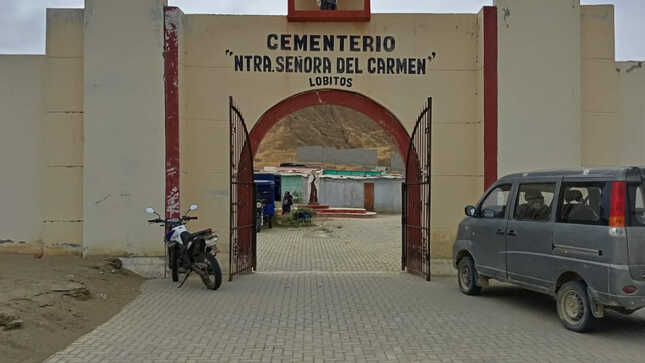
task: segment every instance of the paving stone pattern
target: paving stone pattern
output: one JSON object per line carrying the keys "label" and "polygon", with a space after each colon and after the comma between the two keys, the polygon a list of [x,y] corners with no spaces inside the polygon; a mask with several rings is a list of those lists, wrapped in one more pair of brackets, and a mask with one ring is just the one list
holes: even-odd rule
{"label": "paving stone pattern", "polygon": [[258,271],[401,271],[401,215],[388,215],[365,219],[329,219],[317,221],[318,226],[307,228],[282,228],[264,229],[258,235]]}
{"label": "paving stone pattern", "polygon": [[[563,329],[557,317],[551,297],[496,283],[480,297],[463,296],[458,290],[454,278],[438,278],[431,282],[397,271],[398,251],[393,242],[391,248],[383,248],[383,256],[357,252],[357,242],[340,243],[345,237],[321,238],[313,228],[292,232],[276,229],[262,236],[259,251],[265,271],[241,277],[214,292],[205,289],[198,280],[191,280],[180,290],[167,280],[149,280],[143,286],[141,295],[114,318],[50,358],[51,362],[410,362],[645,362],[645,313],[640,312],[627,317],[611,312],[592,334],[577,334]],[[349,234],[362,225],[367,229],[353,238],[379,246],[378,238],[393,233],[386,222],[361,224],[354,220],[339,222]],[[328,246],[323,246],[323,241],[332,240]],[[395,262],[387,263],[394,253]],[[357,262],[364,270],[354,268]]]}

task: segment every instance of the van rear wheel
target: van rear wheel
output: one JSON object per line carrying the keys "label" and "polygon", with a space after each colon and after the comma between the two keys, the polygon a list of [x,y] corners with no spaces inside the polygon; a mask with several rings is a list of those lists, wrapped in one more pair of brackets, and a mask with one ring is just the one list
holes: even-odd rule
{"label": "van rear wheel", "polygon": [[467,295],[479,295],[481,292],[481,287],[476,284],[478,275],[475,269],[474,262],[470,255],[462,258],[459,262],[458,267],[458,281],[461,292]]}
{"label": "van rear wheel", "polygon": [[581,281],[569,281],[562,286],[558,291],[557,296],[557,308],[558,314],[563,324],[567,329],[578,332],[585,332],[591,330],[596,319],[592,313],[590,300],[586,291],[586,285]]}

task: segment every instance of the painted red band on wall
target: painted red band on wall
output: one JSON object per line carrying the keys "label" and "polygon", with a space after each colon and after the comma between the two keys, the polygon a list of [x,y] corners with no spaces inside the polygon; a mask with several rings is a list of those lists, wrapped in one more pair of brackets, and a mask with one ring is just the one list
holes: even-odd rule
{"label": "painted red band on wall", "polygon": [[165,214],[167,218],[174,218],[180,216],[180,191],[179,187],[180,173],[179,155],[180,151],[179,136],[179,74],[178,70],[179,64],[178,41],[178,24],[180,13],[178,7],[165,7],[164,16],[164,71],[165,93],[165,135],[166,161],[165,170],[166,174],[165,191]]}
{"label": "painted red band on wall", "polygon": [[364,5],[363,10],[296,10],[295,4],[295,0],[288,0],[288,13],[287,17],[288,21],[293,22],[361,22],[370,21],[371,17],[371,0],[364,0]]}
{"label": "painted red band on wall", "polygon": [[498,29],[497,20],[497,8],[489,5],[483,8],[484,25],[483,23],[484,39],[484,57],[483,66],[484,88],[484,188],[486,189],[492,185],[497,179],[498,157],[498,68],[497,64],[498,58],[498,42],[497,33]]}

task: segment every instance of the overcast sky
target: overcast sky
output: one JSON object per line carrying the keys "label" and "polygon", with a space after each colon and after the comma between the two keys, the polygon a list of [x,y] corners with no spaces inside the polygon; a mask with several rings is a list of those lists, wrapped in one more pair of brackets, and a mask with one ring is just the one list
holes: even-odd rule
{"label": "overcast sky", "polygon": [[[84,0],[0,0],[3,5],[0,15],[0,53],[11,54],[23,53],[34,54],[43,54],[45,47],[45,8],[60,8],[83,7]],[[616,41],[616,60],[645,60],[645,0],[582,0],[582,4],[606,4],[610,3],[615,5]],[[169,5],[179,6],[186,13],[263,14],[286,14],[286,0],[169,0]],[[373,12],[426,12],[441,13],[478,12],[483,5],[491,5],[493,0],[372,0]]]}

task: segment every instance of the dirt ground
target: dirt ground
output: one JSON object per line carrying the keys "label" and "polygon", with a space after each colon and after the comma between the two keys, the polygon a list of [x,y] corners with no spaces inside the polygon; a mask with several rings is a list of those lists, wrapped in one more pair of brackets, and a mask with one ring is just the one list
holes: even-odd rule
{"label": "dirt ground", "polygon": [[102,257],[83,258],[72,256],[46,256],[38,258],[31,255],[0,254],[0,316],[11,315],[23,321],[22,327],[6,331],[0,326],[0,361],[7,363],[12,362],[41,362],[52,354],[64,348],[79,337],[89,332],[112,317],[139,294],[142,278],[128,271],[116,268],[106,259]]}

